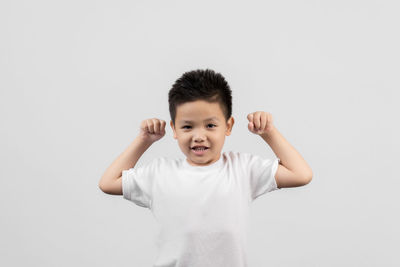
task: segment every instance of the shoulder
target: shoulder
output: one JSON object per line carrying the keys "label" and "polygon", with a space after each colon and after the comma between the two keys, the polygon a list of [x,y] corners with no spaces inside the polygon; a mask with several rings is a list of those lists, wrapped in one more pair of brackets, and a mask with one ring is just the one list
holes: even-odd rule
{"label": "shoulder", "polygon": [[255,155],[252,154],[247,152],[231,151],[226,151],[228,152],[223,152],[224,157],[225,157],[229,159],[237,160],[241,160],[248,159],[255,156]]}
{"label": "shoulder", "polygon": [[[264,157],[259,155],[247,152],[229,151],[227,152],[223,152],[224,157],[225,157],[227,162],[231,162],[235,164],[242,164],[248,166],[256,166],[269,165],[274,162],[273,158]],[[279,159],[275,159],[278,160],[279,162]]]}
{"label": "shoulder", "polygon": [[226,162],[231,162],[235,164],[245,164],[249,162],[255,155],[252,154],[247,152],[232,151],[222,152],[224,159],[225,157]]}
{"label": "shoulder", "polygon": [[156,177],[160,175],[160,174],[164,174],[168,172],[172,169],[174,169],[174,167],[176,160],[166,157],[160,156],[162,157],[156,157],[140,163],[135,165],[134,167],[129,169],[122,172],[122,177],[129,178],[131,179],[141,177],[143,180],[143,177]]}
{"label": "shoulder", "polygon": [[154,157],[156,158],[149,159],[137,164],[132,168],[128,170],[131,171],[136,172],[151,171],[159,171],[163,169],[167,166],[171,164],[171,160],[166,157]]}
{"label": "shoulder", "polygon": [[182,163],[183,159],[177,158],[173,158],[165,156],[161,156],[152,160],[151,163],[152,165],[162,171],[166,169],[173,169],[179,167]]}

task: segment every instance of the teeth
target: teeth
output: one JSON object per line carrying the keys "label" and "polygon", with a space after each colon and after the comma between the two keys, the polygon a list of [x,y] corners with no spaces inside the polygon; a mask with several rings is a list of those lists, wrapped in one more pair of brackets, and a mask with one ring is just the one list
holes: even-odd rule
{"label": "teeth", "polygon": [[194,148],[194,150],[205,150],[205,148]]}

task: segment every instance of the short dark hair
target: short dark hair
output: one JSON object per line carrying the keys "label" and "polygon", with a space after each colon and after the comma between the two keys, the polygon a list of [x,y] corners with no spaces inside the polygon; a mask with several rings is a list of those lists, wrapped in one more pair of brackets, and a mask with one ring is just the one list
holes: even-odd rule
{"label": "short dark hair", "polygon": [[176,110],[177,106],[184,103],[199,100],[204,100],[211,103],[218,102],[224,114],[226,121],[232,116],[232,92],[228,83],[222,75],[210,69],[200,70],[202,69],[198,69],[186,72],[179,78],[174,83],[168,94],[169,110],[172,122],[175,126]]}

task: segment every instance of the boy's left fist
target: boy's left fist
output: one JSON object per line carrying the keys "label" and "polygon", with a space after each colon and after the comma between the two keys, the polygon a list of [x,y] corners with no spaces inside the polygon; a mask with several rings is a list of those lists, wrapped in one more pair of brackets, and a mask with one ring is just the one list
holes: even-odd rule
{"label": "boy's left fist", "polygon": [[269,134],[274,128],[272,116],[270,113],[262,111],[257,111],[247,115],[247,119],[249,120],[248,127],[249,131],[255,134],[261,135],[262,134]]}

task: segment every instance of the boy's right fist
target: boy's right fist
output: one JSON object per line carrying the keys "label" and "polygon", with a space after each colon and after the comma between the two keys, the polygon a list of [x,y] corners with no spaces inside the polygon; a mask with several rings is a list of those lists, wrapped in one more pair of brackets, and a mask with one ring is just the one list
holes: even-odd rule
{"label": "boy's right fist", "polygon": [[142,121],[140,127],[140,137],[144,140],[152,143],[159,140],[160,139],[165,135],[165,131],[166,121],[155,118],[150,118],[152,119],[147,119]]}

